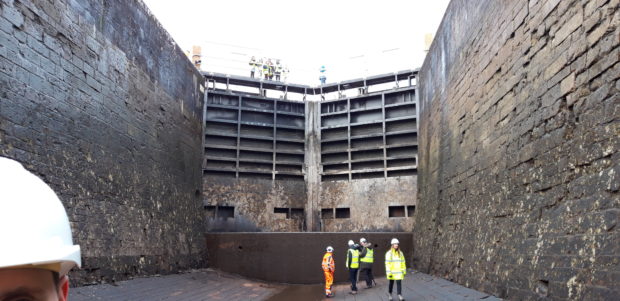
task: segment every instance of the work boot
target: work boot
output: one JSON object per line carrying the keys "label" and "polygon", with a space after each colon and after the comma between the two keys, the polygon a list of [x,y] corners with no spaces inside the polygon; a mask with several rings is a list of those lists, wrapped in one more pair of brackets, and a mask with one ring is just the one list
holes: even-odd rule
{"label": "work boot", "polygon": [[403,299],[402,295],[399,294],[398,297],[400,301],[404,301],[404,297]]}
{"label": "work boot", "polygon": [[389,301],[393,300],[392,295],[391,293],[388,293],[388,300],[391,300]]}

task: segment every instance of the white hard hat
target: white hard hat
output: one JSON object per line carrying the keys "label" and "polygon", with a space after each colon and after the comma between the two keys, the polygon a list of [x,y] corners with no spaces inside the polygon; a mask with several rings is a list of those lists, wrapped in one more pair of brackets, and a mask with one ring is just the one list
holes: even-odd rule
{"label": "white hard hat", "polygon": [[399,244],[399,240],[397,238],[393,238],[391,241],[391,244]]}
{"label": "white hard hat", "polygon": [[72,236],[68,218],[62,203],[51,188],[39,178],[23,168],[21,164],[11,159],[0,157],[0,221],[0,240],[3,246],[0,250],[0,269],[11,267],[20,268],[24,267],[41,268],[52,270],[64,275],[73,267],[81,265],[80,250],[79,245],[73,245]]}
{"label": "white hard hat", "polygon": [[361,242],[362,244],[367,242],[368,241],[364,238],[361,238],[360,240],[360,244]]}
{"label": "white hard hat", "polygon": [[355,244],[353,240],[349,240],[348,243],[349,247],[350,246]]}
{"label": "white hard hat", "polygon": [[333,250],[334,250],[332,246],[328,246],[326,249],[327,252],[333,252]]}

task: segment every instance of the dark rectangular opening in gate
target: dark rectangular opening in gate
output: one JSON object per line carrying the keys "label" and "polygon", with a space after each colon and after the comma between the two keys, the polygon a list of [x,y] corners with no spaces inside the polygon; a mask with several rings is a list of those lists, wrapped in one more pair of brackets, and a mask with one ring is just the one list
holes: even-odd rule
{"label": "dark rectangular opening in gate", "polygon": [[207,204],[204,208],[206,212],[206,217],[209,218],[215,218],[216,206],[208,205]]}
{"label": "dark rectangular opening in gate", "polygon": [[321,209],[321,218],[324,219],[333,219],[334,217],[334,213],[333,208],[325,208]]}
{"label": "dark rectangular opening in gate", "polygon": [[336,208],[336,218],[350,218],[350,208]]}
{"label": "dark rectangular opening in gate", "polygon": [[304,217],[304,209],[302,208],[291,208],[291,218],[294,219],[302,220]]}
{"label": "dark rectangular opening in gate", "polygon": [[389,217],[405,217],[405,206],[389,206]]}
{"label": "dark rectangular opening in gate", "polygon": [[289,213],[289,208],[276,208],[278,207],[274,208],[274,214],[277,214],[281,215],[282,218],[286,218],[286,219],[290,218]]}
{"label": "dark rectangular opening in gate", "polygon": [[232,206],[218,206],[217,215],[218,218],[234,218],[234,207]]}
{"label": "dark rectangular opening in gate", "polygon": [[407,206],[407,216],[409,217],[413,217],[413,216],[415,212],[415,205],[411,206]]}

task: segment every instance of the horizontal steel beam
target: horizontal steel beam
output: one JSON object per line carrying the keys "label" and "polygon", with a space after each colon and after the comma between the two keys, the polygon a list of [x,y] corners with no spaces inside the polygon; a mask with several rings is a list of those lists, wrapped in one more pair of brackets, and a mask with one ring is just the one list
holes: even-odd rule
{"label": "horizontal steel beam", "polygon": [[394,82],[416,78],[418,73],[419,69],[405,70],[397,72],[371,76],[364,78],[353,79],[335,83],[331,83],[323,85],[315,86],[287,83],[277,81],[273,81],[256,78],[218,73],[210,72],[201,72],[207,81],[212,81],[221,84],[229,84],[242,86],[280,91],[284,91],[309,95],[318,95],[350,89],[366,87],[385,83]]}

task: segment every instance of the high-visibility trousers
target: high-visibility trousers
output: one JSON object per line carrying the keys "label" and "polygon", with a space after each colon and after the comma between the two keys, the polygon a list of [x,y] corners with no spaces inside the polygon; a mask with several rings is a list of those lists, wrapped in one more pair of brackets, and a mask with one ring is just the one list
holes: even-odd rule
{"label": "high-visibility trousers", "polygon": [[324,270],[325,282],[325,291],[326,295],[332,294],[331,293],[331,289],[333,284],[334,276],[334,272],[329,270]]}

